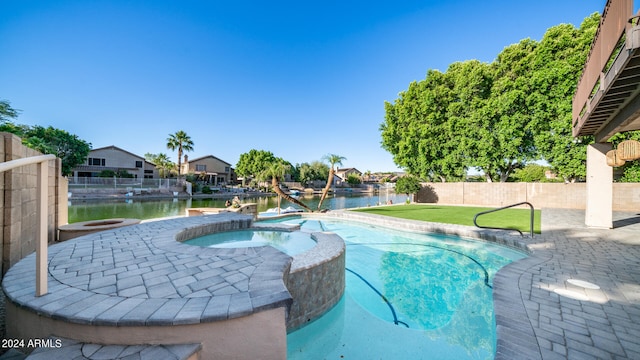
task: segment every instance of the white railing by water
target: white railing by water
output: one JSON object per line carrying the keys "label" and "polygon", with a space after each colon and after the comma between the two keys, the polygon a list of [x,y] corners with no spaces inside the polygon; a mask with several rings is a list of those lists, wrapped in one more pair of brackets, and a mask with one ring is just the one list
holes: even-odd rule
{"label": "white railing by water", "polygon": [[13,160],[6,162],[0,163],[0,173],[6,171],[16,168],[28,165],[38,164],[37,179],[37,234],[36,257],[36,296],[41,296],[47,294],[47,275],[48,241],[47,237],[48,197],[48,161],[57,159],[55,155],[43,155]]}

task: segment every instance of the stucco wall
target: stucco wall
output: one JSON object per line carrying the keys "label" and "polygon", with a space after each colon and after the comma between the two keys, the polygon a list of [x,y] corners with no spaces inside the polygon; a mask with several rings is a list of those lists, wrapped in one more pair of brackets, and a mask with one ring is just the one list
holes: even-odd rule
{"label": "stucco wall", "polygon": [[[12,265],[35,250],[36,243],[37,209],[37,165],[29,165],[4,172],[0,176],[0,202],[2,209],[0,241],[2,258],[1,272],[3,276]],[[49,162],[48,197],[48,234],[49,242],[55,241],[57,225],[67,223],[67,197],[68,181],[61,176],[61,162],[58,160]],[[12,134],[0,132],[0,161],[4,162],[34,156],[38,156],[43,154],[23,146],[20,138]]]}
{"label": "stucco wall", "polygon": [[[497,207],[525,201],[532,203],[535,208],[553,208],[586,209],[586,183],[489,183],[461,182],[459,183],[422,183],[423,187],[416,197],[416,202],[461,205],[472,205]],[[613,183],[613,211],[640,211],[640,183]]]}

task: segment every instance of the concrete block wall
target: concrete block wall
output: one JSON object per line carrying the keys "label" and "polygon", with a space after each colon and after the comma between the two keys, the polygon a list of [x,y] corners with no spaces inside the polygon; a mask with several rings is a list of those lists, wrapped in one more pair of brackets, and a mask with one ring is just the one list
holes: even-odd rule
{"label": "concrete block wall", "polygon": [[[0,174],[0,202],[2,208],[0,240],[1,260],[1,274],[4,275],[10,267],[26,256],[35,251],[37,231],[37,164],[17,168]],[[66,223],[68,218],[67,207],[67,194],[68,182],[61,175],[61,162],[58,160],[49,162],[48,197],[48,240],[53,243],[56,239],[57,226],[62,223]],[[21,139],[13,134],[0,132],[0,161],[4,162],[29,157],[43,155],[38,152],[23,145]]]}
{"label": "concrete block wall", "polygon": [[[470,205],[477,206],[498,207],[526,201],[532,203],[535,208],[553,208],[586,209],[586,183],[489,183],[461,182],[459,183],[423,183],[422,188],[415,198],[418,203],[435,203],[455,205]],[[640,211],[640,183],[613,183],[613,211]]]}

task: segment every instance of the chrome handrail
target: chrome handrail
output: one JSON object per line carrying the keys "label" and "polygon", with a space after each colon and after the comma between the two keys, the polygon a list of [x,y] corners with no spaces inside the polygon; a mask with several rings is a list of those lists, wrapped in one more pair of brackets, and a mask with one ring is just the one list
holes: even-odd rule
{"label": "chrome handrail", "polygon": [[523,232],[518,229],[514,228],[503,228],[495,227],[481,226],[477,224],[477,218],[482,215],[502,210],[509,208],[527,204],[530,208],[530,237],[533,238],[534,236],[534,208],[532,204],[528,202],[522,202],[510,205],[502,207],[485,211],[480,212],[475,215],[473,221],[475,226],[479,228],[487,229],[502,230],[514,230],[518,232],[524,238]]}

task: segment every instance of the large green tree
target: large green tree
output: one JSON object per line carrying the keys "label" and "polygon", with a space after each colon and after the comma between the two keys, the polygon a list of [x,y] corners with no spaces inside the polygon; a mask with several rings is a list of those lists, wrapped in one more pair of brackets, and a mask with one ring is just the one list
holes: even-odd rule
{"label": "large green tree", "polygon": [[537,158],[536,150],[534,146],[534,136],[535,130],[531,126],[528,107],[526,101],[527,94],[532,91],[527,78],[530,57],[537,45],[534,41],[527,39],[503,49],[492,65],[493,75],[493,82],[490,96],[481,112],[481,116],[474,116],[479,120],[473,127],[479,142],[476,153],[478,165],[484,172],[488,181],[498,181],[505,182],[514,170],[523,166],[526,162]]}
{"label": "large green tree", "polygon": [[318,180],[323,180],[327,178],[329,171],[329,167],[325,163],[318,161],[314,161],[310,163],[303,163],[297,166],[298,170],[298,178],[300,182],[304,185],[311,181]]}
{"label": "large green tree", "polygon": [[453,63],[447,70],[447,75],[451,80],[451,100],[447,105],[447,144],[449,156],[445,160],[447,172],[446,180],[458,180],[464,177],[468,168],[473,167],[481,168],[487,172],[493,163],[501,164],[500,149],[488,149],[487,144],[496,141],[491,131],[483,131],[482,127],[489,128],[498,127],[488,113],[488,105],[494,81],[494,71],[492,65],[475,60]]}
{"label": "large green tree", "polygon": [[571,135],[571,109],[572,97],[600,16],[595,14],[585,19],[580,29],[564,24],[549,29],[540,43],[528,38],[507,47],[489,64],[472,60],[452,64],[445,73],[430,69],[424,80],[412,83],[393,103],[385,102],[385,121],[381,126],[382,146],[393,155],[395,163],[409,172],[422,177],[444,181],[461,179],[468,168],[475,167],[483,170],[488,181],[506,181],[515,170],[536,159],[546,159],[560,175],[568,179],[584,176],[585,145],[593,141],[589,138],[574,139]]}
{"label": "large green tree", "polygon": [[167,148],[171,150],[177,150],[178,156],[178,178],[181,173],[181,163],[183,152],[194,151],[194,143],[188,134],[182,130],[180,130],[173,134],[170,134],[167,140]]}
{"label": "large green tree", "polygon": [[548,29],[532,56],[531,70],[528,77],[532,90],[527,99],[531,113],[532,122],[537,130],[535,139],[535,143],[540,154],[552,167],[555,173],[569,182],[586,177],[586,146],[594,141],[591,135],[576,139],[572,135],[572,99],[595,33],[599,23],[600,16],[596,13],[584,19],[579,29],[567,24],[559,25]]}
{"label": "large green tree", "polygon": [[0,124],[0,131],[11,132],[22,138],[22,143],[26,146],[45,154],[52,154],[61,159],[61,173],[66,176],[71,174],[73,169],[78,165],[85,163],[87,157],[91,148],[91,144],[81,139],[76,135],[71,134],[64,130],[58,129],[51,127],[17,125],[10,123]]}
{"label": "large green tree", "polygon": [[453,129],[453,123],[448,121],[448,107],[454,100],[451,77],[444,73],[430,69],[425,80],[411,83],[407,91],[400,93],[400,97],[393,103],[385,102],[385,121],[380,127],[382,134],[382,147],[392,154],[396,164],[424,178],[435,179],[442,181],[458,179],[464,175],[465,169],[459,135]]}
{"label": "large green tree", "polygon": [[17,118],[19,112],[11,107],[9,102],[4,100],[0,100],[0,131],[13,133],[21,138],[24,145],[45,154],[52,154],[61,159],[61,171],[63,175],[70,175],[73,168],[80,164],[84,163],[91,148],[91,144],[64,130],[49,127],[14,124],[11,120]]}
{"label": "large green tree", "polygon": [[272,152],[264,150],[251,149],[248,153],[241,154],[235,169],[236,173],[244,178],[251,177],[256,178],[266,170],[276,159],[276,158]]}
{"label": "large green tree", "polygon": [[53,154],[62,160],[62,175],[70,175],[74,167],[85,162],[91,148],[91,144],[81,139],[76,135],[70,133],[64,130],[58,129],[51,127],[33,126],[26,134],[28,138],[22,140],[26,145],[44,153]]}

